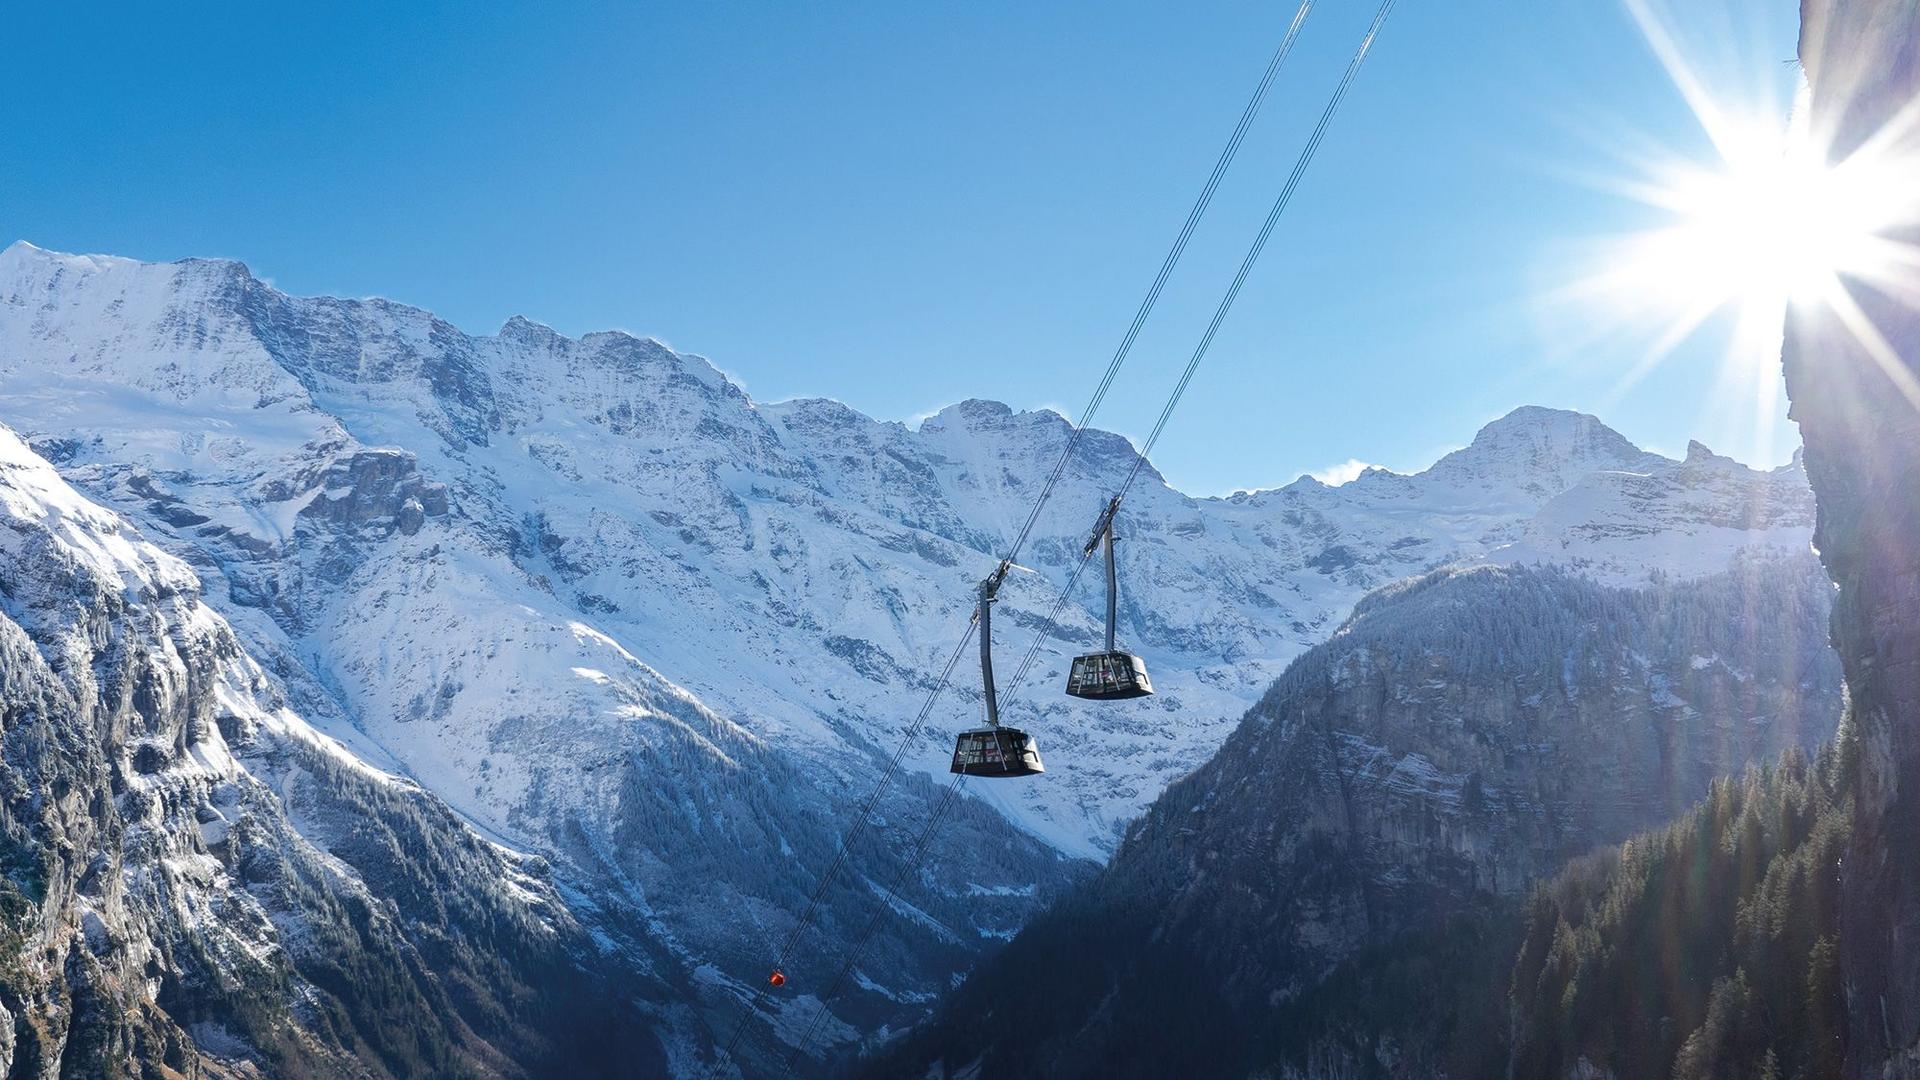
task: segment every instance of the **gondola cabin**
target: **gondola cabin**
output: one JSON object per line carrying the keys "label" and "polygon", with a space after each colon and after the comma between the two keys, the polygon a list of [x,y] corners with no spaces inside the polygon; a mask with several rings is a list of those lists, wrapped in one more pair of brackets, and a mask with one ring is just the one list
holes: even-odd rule
{"label": "gondola cabin", "polygon": [[1034,737],[1020,730],[1001,725],[961,732],[957,739],[950,772],[972,776],[991,778],[1019,777],[1045,772]]}
{"label": "gondola cabin", "polygon": [[1106,610],[1104,651],[1076,657],[1072,662],[1066,691],[1068,695],[1091,700],[1123,700],[1148,696],[1154,693],[1143,660],[1116,648],[1117,586],[1113,523],[1121,502],[1116,495],[1101,516],[1092,537],[1083,550],[1089,556],[1098,548],[1103,548],[1106,580]]}
{"label": "gondola cabin", "polygon": [[1124,652],[1113,651],[1080,656],[1073,659],[1066,691],[1069,695],[1092,700],[1122,700],[1148,696],[1154,693],[1142,659]]}

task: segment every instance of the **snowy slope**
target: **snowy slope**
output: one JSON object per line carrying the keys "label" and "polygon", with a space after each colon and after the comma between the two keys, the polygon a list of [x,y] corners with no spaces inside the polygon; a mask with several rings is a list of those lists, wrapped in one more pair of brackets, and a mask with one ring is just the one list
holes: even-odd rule
{"label": "snowy slope", "polygon": [[1599,579],[1622,585],[1638,584],[1656,576],[1691,578],[1722,571],[1741,554],[1772,550],[1808,550],[1814,517],[1805,472],[1798,453],[1790,466],[1760,474],[1693,441],[1682,464],[1647,472],[1599,471],[1586,475],[1550,500],[1528,520],[1518,541],[1495,552],[1496,561],[1557,563],[1580,567]]}
{"label": "snowy slope", "polygon": [[[509,1076],[609,1070],[607,1051],[582,1046],[585,1032],[620,1041],[624,1067],[658,1072],[699,1021],[673,990],[645,927],[602,920],[590,931],[561,898],[542,861],[486,841],[414,784],[369,767],[291,710],[283,686],[249,656],[225,622],[201,600],[197,575],[118,516],[81,497],[12,432],[0,427],[0,792],[0,905],[7,913],[5,964],[0,966],[0,1071],[12,1075],[152,1075],[260,1076],[299,1072],[376,1079],[423,1072]],[[622,961],[609,965],[595,941],[618,945]]]}
{"label": "snowy slope", "polygon": [[[584,904],[663,943],[705,1009],[701,1053],[736,1021],[738,997],[760,978],[834,850],[874,761],[843,716],[723,702],[760,733],[715,713],[653,665],[712,653],[708,676],[749,679],[798,698],[808,684],[777,679],[788,660],[746,599],[757,541],[742,530],[730,484],[753,484],[732,462],[758,460],[760,477],[799,469],[712,369],[618,334],[562,346],[565,380],[533,374],[511,335],[490,343],[506,384],[559,390],[551,399],[510,401],[526,426],[521,440],[501,440],[489,426],[502,408],[450,329],[406,308],[287,301],[225,263],[169,267],[53,257],[16,248],[0,258],[0,362],[8,413],[34,426],[35,445],[73,480],[132,515],[201,570],[208,592],[311,718],[367,758],[406,772],[500,839],[551,857]],[[982,946],[1004,939],[1078,870],[972,801],[947,819],[953,843],[912,899],[922,917],[885,926],[861,971],[863,991],[835,1001],[829,1041],[908,1022]],[[934,789],[918,780],[896,785],[800,944],[792,994],[743,1047],[750,1068],[769,1068],[799,1034],[843,943],[857,933],[931,805]],[[618,401],[599,412],[593,383],[666,388],[665,401]],[[741,568],[698,585],[683,552],[704,550]],[[68,313],[24,297],[71,286],[80,294]],[[554,485],[565,451],[589,464],[577,485]],[[798,738],[781,720],[811,736],[798,755],[769,743],[767,734]],[[153,277],[167,279],[180,304],[149,304]],[[647,416],[651,446],[619,433]],[[719,621],[694,642],[675,642],[705,617]],[[583,585],[592,558],[605,596]],[[659,510],[643,517],[634,502],[647,491]],[[620,639],[654,645],[646,661]]]}

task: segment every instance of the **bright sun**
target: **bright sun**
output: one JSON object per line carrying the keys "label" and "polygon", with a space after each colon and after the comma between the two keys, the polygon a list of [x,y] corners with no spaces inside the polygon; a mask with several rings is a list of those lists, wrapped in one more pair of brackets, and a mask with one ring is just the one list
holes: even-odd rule
{"label": "bright sun", "polygon": [[1912,175],[1868,156],[1830,165],[1820,145],[1806,133],[1803,107],[1785,131],[1772,131],[1761,125],[1723,126],[1714,134],[1719,161],[1675,166],[1637,189],[1640,198],[1673,216],[1670,225],[1625,239],[1616,252],[1613,271],[1687,315],[1700,318],[1727,306],[1781,315],[1789,303],[1828,300],[1844,278],[1888,283],[1904,271],[1900,246],[1883,238],[1912,211]]}
{"label": "bright sun", "polygon": [[[1730,311],[1735,317],[1722,377],[1752,387],[1758,425],[1768,425],[1778,406],[1780,340],[1790,306],[1826,304],[1874,351],[1876,334],[1849,289],[1862,285],[1900,298],[1920,297],[1920,251],[1895,237],[1909,235],[1920,222],[1920,163],[1913,155],[1915,115],[1907,115],[1836,162],[1820,134],[1807,129],[1804,89],[1788,123],[1764,120],[1766,109],[1742,111],[1710,93],[1645,0],[1624,2],[1713,145],[1710,161],[1667,159],[1640,163],[1638,178],[1617,186],[1661,218],[1656,227],[1610,241],[1574,293],[1602,299],[1615,324],[1649,329],[1654,339],[1644,358],[1622,377],[1620,392],[1629,388],[1711,318]],[[1896,382],[1920,405],[1920,389],[1910,377]]]}
{"label": "bright sun", "polygon": [[1765,139],[1755,150],[1725,159],[1713,168],[1695,170],[1672,177],[1656,197],[1677,219],[1673,225],[1635,239],[1628,253],[1629,271],[1690,309],[1726,303],[1768,305],[1824,292],[1826,282],[1856,266],[1873,234],[1872,223],[1848,208],[1858,204],[1837,198],[1840,178],[1802,144],[1768,145]]}

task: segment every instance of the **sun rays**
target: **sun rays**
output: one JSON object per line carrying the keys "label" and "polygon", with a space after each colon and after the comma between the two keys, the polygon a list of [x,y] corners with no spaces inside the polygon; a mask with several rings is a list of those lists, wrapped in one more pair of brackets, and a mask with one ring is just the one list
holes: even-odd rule
{"label": "sun rays", "polygon": [[1787,315],[1795,306],[1816,305],[1846,328],[1901,392],[1920,409],[1920,384],[1874,325],[1854,291],[1868,288],[1910,306],[1920,306],[1920,250],[1911,241],[1920,221],[1920,101],[1845,152],[1837,151],[1832,133],[1810,128],[1804,83],[1789,120],[1780,120],[1780,102],[1738,100],[1714,91],[1649,0],[1622,0],[1712,148],[1706,155],[1658,154],[1622,162],[1624,177],[1610,178],[1604,186],[1639,205],[1656,220],[1649,228],[1604,240],[1560,295],[1596,308],[1604,325],[1647,344],[1619,378],[1614,394],[1623,395],[1711,320],[1731,319],[1719,389],[1750,394],[1756,431],[1769,431],[1780,413],[1780,347]]}

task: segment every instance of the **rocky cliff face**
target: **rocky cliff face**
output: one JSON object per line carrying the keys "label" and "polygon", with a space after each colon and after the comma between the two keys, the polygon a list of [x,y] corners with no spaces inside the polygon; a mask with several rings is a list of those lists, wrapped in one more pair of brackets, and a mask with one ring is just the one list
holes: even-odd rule
{"label": "rocky cliff face", "polygon": [[[1920,849],[1920,400],[1908,392],[1920,370],[1920,312],[1911,299],[1868,282],[1848,281],[1845,289],[1860,318],[1850,321],[1832,306],[1809,305],[1790,313],[1785,358],[1789,395],[1805,444],[1808,473],[1818,497],[1817,546],[1838,588],[1832,636],[1845,668],[1860,751],[1855,838],[1843,861],[1842,956],[1850,1022],[1848,1074],[1862,1076],[1920,1076],[1920,868],[1912,853]],[[1840,161],[1876,139],[1880,150],[1910,170],[1920,143],[1911,115],[1920,93],[1920,7],[1911,0],[1804,0],[1801,55],[1811,88],[1811,121]],[[1911,223],[1893,241],[1920,240]]]}
{"label": "rocky cliff face", "polygon": [[[417,786],[368,767],[292,711],[280,683],[251,659],[224,621],[199,601],[201,584],[187,566],[148,543],[127,522],[81,498],[9,431],[0,428],[0,945],[0,1073],[9,1076],[502,1076],[665,1068],[676,1025],[692,1021],[658,972],[645,934],[610,922],[589,932],[560,900],[544,863],[488,843]],[[600,958],[595,935],[632,951],[618,967]],[[624,1043],[617,1056],[585,1037],[589,1030]]]}
{"label": "rocky cliff face", "polygon": [[[1310,1036],[1330,1019],[1298,1004],[1348,959],[1422,935],[1444,934],[1450,919],[1514,900],[1573,856],[1672,818],[1702,796],[1713,778],[1827,739],[1840,712],[1839,666],[1824,643],[1827,583],[1812,557],[1749,562],[1731,573],[1684,584],[1612,588],[1560,570],[1521,567],[1447,572],[1373,594],[1333,638],[1293,663],[1211,762],[1166,790],[1096,881],[1031,926],[958,992],[947,1015],[877,1067],[954,1074],[1083,1076],[1205,1074],[1347,1075]],[[1394,1036],[1416,1011],[1411,1007],[1362,1039],[1366,1057],[1408,1076],[1442,1073]]]}

